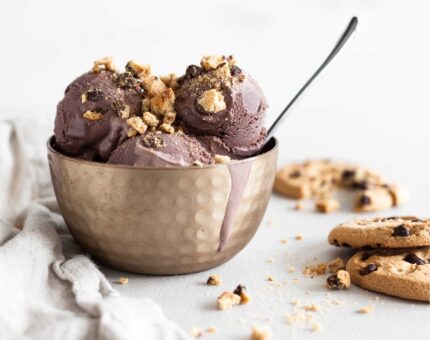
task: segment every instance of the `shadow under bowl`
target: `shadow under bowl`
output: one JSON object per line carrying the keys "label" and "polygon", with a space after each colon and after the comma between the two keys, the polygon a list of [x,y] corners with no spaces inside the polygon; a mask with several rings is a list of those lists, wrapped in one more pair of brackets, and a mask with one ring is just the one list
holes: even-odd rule
{"label": "shadow under bowl", "polygon": [[115,269],[137,273],[161,275],[183,274],[206,270],[226,262],[244,248],[258,229],[268,204],[275,176],[278,150],[277,140],[272,138],[261,155],[230,163],[239,165],[246,163],[250,166],[250,172],[232,226],[231,233],[222,251],[218,251],[221,229],[233,182],[227,164],[219,164],[200,167],[141,168],[92,162],[66,156],[55,150],[54,136],[48,140],[48,156],[53,186],[60,210],[71,233],[84,249],[101,262]]}

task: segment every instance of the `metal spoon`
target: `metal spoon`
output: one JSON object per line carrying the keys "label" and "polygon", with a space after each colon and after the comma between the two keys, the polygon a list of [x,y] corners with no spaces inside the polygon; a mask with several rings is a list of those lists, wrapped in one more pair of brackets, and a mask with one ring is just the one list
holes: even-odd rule
{"label": "metal spoon", "polygon": [[280,114],[269,129],[266,138],[265,143],[262,148],[263,149],[265,144],[270,140],[276,130],[281,124],[288,115],[292,106],[304,91],[337,54],[355,30],[358,24],[358,20],[357,17],[353,17],[350,21],[347,27],[344,32],[341,36],[331,52],[325,60],[293,98]]}

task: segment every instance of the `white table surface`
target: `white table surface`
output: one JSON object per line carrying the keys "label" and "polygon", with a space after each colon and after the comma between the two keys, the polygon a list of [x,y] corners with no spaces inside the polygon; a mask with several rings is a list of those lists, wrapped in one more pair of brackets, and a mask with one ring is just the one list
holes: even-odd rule
{"label": "white table surface", "polygon": [[[430,59],[429,6],[427,1],[302,1],[190,1],[165,1],[149,4],[141,1],[103,2],[16,1],[0,5],[0,32],[2,79],[0,83],[0,118],[10,118],[28,122],[29,138],[35,153],[44,156],[44,142],[52,130],[55,107],[66,86],[74,77],[88,69],[94,59],[107,55],[115,57],[120,65],[132,57],[153,64],[156,73],[181,72],[188,63],[196,63],[203,54],[234,53],[244,67],[259,81],[271,105],[268,115],[269,123],[325,56],[352,15],[357,15],[360,21],[358,30],[346,48],[295,108],[293,114],[277,133],[280,143],[279,165],[289,161],[323,157],[346,160],[369,166],[392,180],[403,182],[410,189],[411,199],[405,206],[382,213],[430,215],[430,146],[429,127]],[[293,336],[299,339],[401,339],[427,336],[430,312],[429,305],[392,298],[353,287],[347,291],[329,292],[324,288],[324,277],[306,278],[300,273],[305,265],[347,256],[346,252],[328,245],[326,239],[331,226],[357,216],[346,209],[337,213],[325,215],[315,213],[310,202],[305,212],[293,211],[293,201],[273,196],[261,227],[250,244],[230,262],[208,272],[172,277],[154,277],[126,274],[103,268],[110,280],[126,275],[130,280],[128,285],[116,287],[123,295],[149,297],[160,304],[167,316],[187,330],[194,326],[202,328],[217,327],[218,333],[204,337],[218,339],[247,339],[253,324],[267,324],[273,329],[276,340]],[[240,283],[246,285],[252,297],[250,304],[221,312],[215,309],[216,297],[224,290],[230,290]],[[303,309],[290,303],[295,297],[305,304],[316,303],[322,310],[313,314],[312,320],[296,326],[288,325],[284,316]],[[203,284],[210,273],[220,274],[225,282],[221,287],[209,287]],[[371,304],[375,307],[371,314],[356,314],[357,309]],[[321,325],[321,331],[313,334],[309,329],[314,321]],[[265,279],[270,275],[283,285],[276,288]],[[300,242],[293,238],[298,232],[305,237]],[[280,239],[288,239],[288,244],[281,244]],[[296,272],[288,272],[292,265]]]}

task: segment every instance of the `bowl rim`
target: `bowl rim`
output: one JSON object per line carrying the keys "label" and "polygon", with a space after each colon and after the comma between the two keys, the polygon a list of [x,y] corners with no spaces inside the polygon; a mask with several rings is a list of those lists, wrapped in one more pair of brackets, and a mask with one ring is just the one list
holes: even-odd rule
{"label": "bowl rim", "polygon": [[229,163],[209,164],[204,164],[201,166],[181,166],[161,167],[139,166],[103,163],[85,160],[64,155],[64,154],[58,151],[51,146],[56,136],[52,135],[47,139],[47,144],[48,154],[54,154],[56,157],[61,158],[67,161],[91,166],[118,169],[149,170],[187,170],[206,169],[224,167],[230,164],[241,164],[267,158],[274,154],[278,151],[279,145],[278,141],[275,137],[271,137],[271,139],[266,143],[273,143],[273,146],[267,151],[259,155],[242,159],[243,160],[233,160]]}

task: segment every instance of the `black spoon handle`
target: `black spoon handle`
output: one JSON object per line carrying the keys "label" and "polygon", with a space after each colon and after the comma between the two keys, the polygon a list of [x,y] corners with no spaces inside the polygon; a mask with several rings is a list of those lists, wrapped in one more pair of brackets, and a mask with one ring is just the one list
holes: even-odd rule
{"label": "black spoon handle", "polygon": [[291,107],[305,90],[320,73],[330,62],[336,55],[338,53],[357,27],[358,21],[357,17],[353,17],[350,21],[347,27],[329,55],[321,65],[288,104],[277,118],[269,129],[267,134],[266,141],[270,140],[276,130],[284,119],[288,116],[289,110]]}

